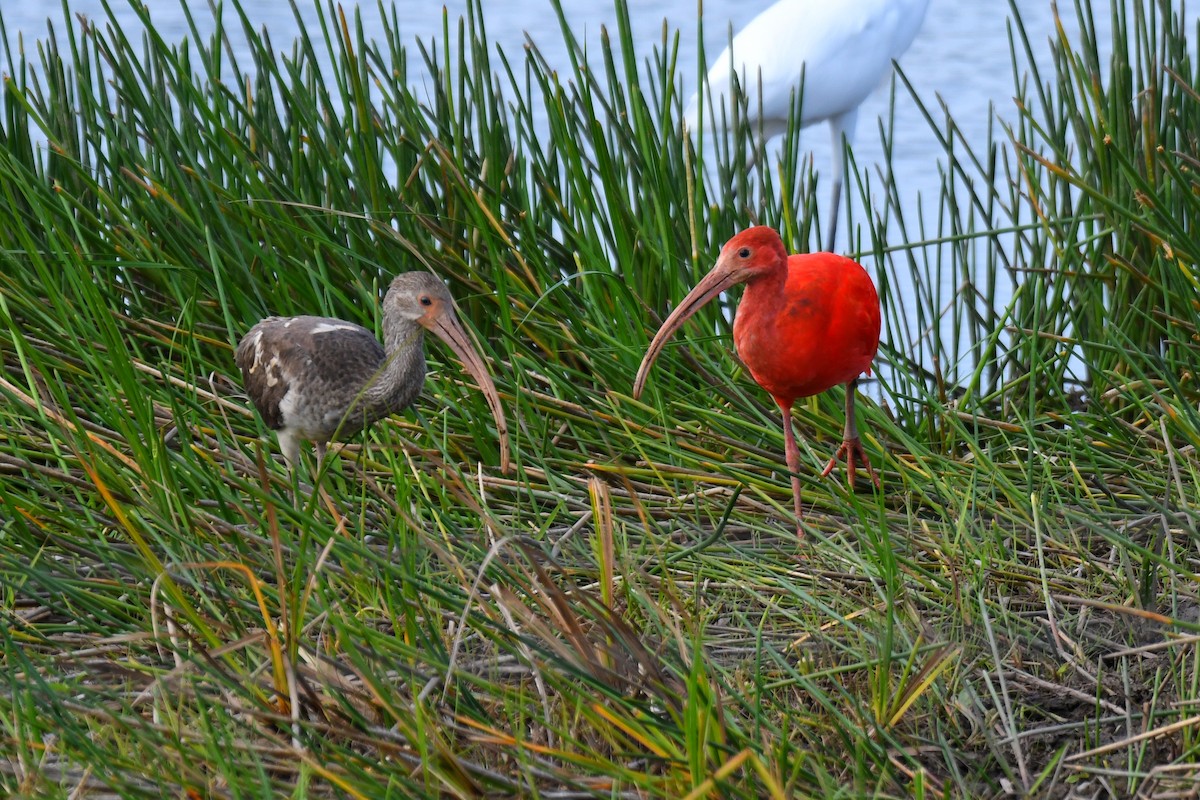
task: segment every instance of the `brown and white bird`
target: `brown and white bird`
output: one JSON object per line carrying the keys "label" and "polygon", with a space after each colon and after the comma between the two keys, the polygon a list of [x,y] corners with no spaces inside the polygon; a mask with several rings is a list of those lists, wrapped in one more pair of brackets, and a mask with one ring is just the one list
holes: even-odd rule
{"label": "brown and white bird", "polygon": [[323,461],[328,441],[346,439],[376,421],[408,407],[423,388],[426,366],[423,341],[426,329],[447,343],[479,384],[494,418],[499,439],[502,471],[508,471],[509,449],[506,420],[493,381],[454,313],[454,302],[444,283],[430,272],[408,272],[395,277],[386,294],[382,306],[384,343],[382,347],[369,329],[340,319],[312,316],[268,317],[251,328],[238,344],[235,357],[248,395],[267,425],[276,431],[283,456],[293,470],[298,463],[301,441],[314,442],[319,461]]}

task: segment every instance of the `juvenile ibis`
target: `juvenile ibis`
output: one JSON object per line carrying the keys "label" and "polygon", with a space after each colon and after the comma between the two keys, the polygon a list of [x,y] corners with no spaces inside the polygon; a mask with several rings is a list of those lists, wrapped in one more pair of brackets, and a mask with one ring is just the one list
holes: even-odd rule
{"label": "juvenile ibis", "polygon": [[494,418],[499,438],[502,471],[508,470],[509,452],[506,420],[494,383],[455,315],[453,299],[443,282],[430,272],[408,272],[396,276],[382,302],[383,346],[365,327],[339,319],[313,316],[268,317],[251,328],[239,342],[235,357],[248,395],[267,425],[276,431],[283,456],[293,470],[298,464],[301,441],[315,443],[319,462],[324,460],[327,443],[354,435],[376,421],[406,408],[415,400],[423,387],[426,370],[423,335],[427,329],[449,345],[482,390]]}
{"label": "juvenile ibis", "polygon": [[876,486],[878,481],[860,442],[855,420],[855,393],[858,377],[869,370],[877,351],[881,325],[879,300],[874,284],[864,268],[853,260],[829,252],[789,256],[777,232],[761,225],[740,232],[724,245],[715,266],[669,315],[650,344],[636,376],[632,396],[640,398],[649,369],[672,334],[701,307],[730,287],[745,283],[745,291],[734,320],[733,335],[737,352],[757,383],[770,393],[781,409],[787,467],[791,475],[797,532],[801,536],[800,454],[792,427],[791,410],[796,399],[814,395],[839,384],[846,384],[844,437],[841,445],[821,474],[827,476],[840,458],[846,458],[848,477],[852,485],[859,460]]}
{"label": "juvenile ibis", "polygon": [[[732,70],[744,96],[750,99],[747,110],[752,128],[763,135],[757,149],[761,155],[767,141],[786,131],[796,94],[801,96],[801,127],[828,120],[832,138],[832,196],[827,248],[834,249],[843,173],[845,144],[853,141],[859,106],[891,71],[893,62],[909,48],[924,20],[929,0],[779,0],[750,21],[712,63],[707,78],[713,111],[705,111],[706,120],[714,110],[719,121],[723,104],[727,114],[732,93]],[[705,120],[699,119],[699,90],[688,102],[683,116],[689,130],[696,131]]]}

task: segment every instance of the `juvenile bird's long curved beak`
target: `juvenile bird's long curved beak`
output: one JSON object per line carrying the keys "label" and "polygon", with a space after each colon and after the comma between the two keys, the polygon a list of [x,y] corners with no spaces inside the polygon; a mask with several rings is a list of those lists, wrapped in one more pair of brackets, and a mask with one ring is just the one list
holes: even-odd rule
{"label": "juvenile bird's long curved beak", "polygon": [[672,312],[664,322],[652,341],[643,359],[634,382],[633,397],[638,400],[643,390],[649,370],[665,344],[682,324],[702,307],[727,289],[745,280],[746,276],[736,269],[727,266],[719,260],[716,266],[698,283]]}
{"label": "juvenile bird's long curved beak", "polygon": [[459,358],[468,372],[474,377],[488,404],[496,424],[498,434],[502,472],[508,472],[510,464],[510,453],[508,431],[505,415],[495,386],[480,356],[470,341],[466,332],[451,309],[446,307],[440,313],[422,318],[422,324],[450,347]]}

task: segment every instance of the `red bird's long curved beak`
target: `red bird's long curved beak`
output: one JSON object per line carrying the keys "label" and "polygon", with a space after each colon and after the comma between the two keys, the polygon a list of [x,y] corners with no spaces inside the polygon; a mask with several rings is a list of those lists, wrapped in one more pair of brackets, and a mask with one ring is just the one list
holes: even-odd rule
{"label": "red bird's long curved beak", "polygon": [[643,391],[648,373],[655,360],[666,343],[681,325],[702,307],[727,289],[745,280],[747,276],[744,271],[726,265],[722,258],[716,265],[691,291],[662,324],[647,350],[636,376],[633,388],[633,398],[638,399]]}
{"label": "red bird's long curved beak", "polygon": [[510,464],[510,454],[507,424],[497,391],[480,355],[471,343],[466,332],[450,308],[443,308],[439,313],[428,315],[420,320],[421,324],[445,342],[459,358],[468,372],[474,377],[486,400],[496,424],[499,441],[501,472],[508,472]]}

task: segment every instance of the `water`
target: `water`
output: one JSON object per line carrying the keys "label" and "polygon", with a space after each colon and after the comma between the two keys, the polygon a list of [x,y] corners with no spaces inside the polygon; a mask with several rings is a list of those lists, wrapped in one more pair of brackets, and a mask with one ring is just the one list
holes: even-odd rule
{"label": "water", "polygon": [[[934,110],[942,103],[977,153],[986,152],[989,125],[994,115],[1009,122],[1017,118],[1008,29],[1009,5],[999,0],[931,0],[925,23],[900,64],[917,95]],[[903,87],[897,93],[894,123],[894,150],[891,164],[897,185],[904,189],[905,219],[935,218],[944,156],[934,133]],[[552,65],[570,71],[558,21],[548,0],[516,3],[505,0],[484,0],[484,18],[490,42],[519,64],[527,35]],[[634,43],[643,61],[662,43],[664,18],[671,32],[680,31],[678,62],[685,98],[695,89],[698,19],[697,0],[666,0],[656,3],[634,0],[630,10]],[[307,0],[302,0],[299,21],[286,0],[260,0],[243,4],[256,29],[267,28],[276,47],[287,53],[302,24],[318,37],[317,12]],[[0,7],[10,43],[23,42],[27,52],[32,52],[32,41],[45,36],[49,16],[61,38],[64,23],[57,3],[0,0]],[[709,57],[714,59],[728,42],[731,24],[735,31],[773,0],[709,0],[704,3],[704,46]],[[393,0],[402,39],[410,44],[409,66],[420,64],[415,42],[442,43],[443,5],[422,0]],[[877,120],[889,111],[890,82],[884,81],[861,107],[854,151],[858,166],[873,175],[885,158]],[[616,31],[615,12],[609,4],[592,0],[562,0],[573,32],[596,55],[602,26]],[[1051,0],[1016,0],[1016,5],[1043,64],[1050,49],[1042,44],[1055,34]],[[190,33],[177,0],[147,0],[155,26],[168,43],[181,40]],[[817,172],[827,172],[831,157],[828,127],[823,124],[805,130],[801,143],[811,150]],[[71,13],[102,22],[106,17],[101,0],[67,0]],[[141,23],[123,0],[111,0],[119,23],[132,38]],[[1094,2],[1098,40],[1108,40],[1109,15],[1101,0]],[[466,0],[451,0],[444,5],[454,31],[457,19],[466,12]],[[212,29],[205,4],[190,3],[203,35]],[[363,5],[364,29],[378,25],[378,11],[373,1]],[[855,197],[849,218],[862,222],[868,215]],[[839,232],[838,249],[849,249],[845,224]],[[1071,37],[1075,20],[1068,15],[1064,22]],[[898,287],[911,309],[912,292]],[[0,66],[7,63],[0,41]],[[417,82],[418,96],[425,91]]]}
{"label": "water", "polygon": [[[992,105],[1003,119],[1015,119],[1013,80],[1007,32],[1008,4],[997,0],[932,0],[923,28],[899,63],[919,96],[931,105],[940,97],[970,142],[985,145]],[[556,18],[547,0],[517,3],[506,0],[485,1],[484,16],[490,40],[518,61],[527,34],[553,65],[567,67],[566,53]],[[914,103],[901,94],[895,113],[895,150],[892,162],[899,183],[915,201],[918,194],[930,203],[937,195],[939,145]],[[662,40],[663,23],[680,32],[679,62],[686,97],[695,87],[698,21],[696,0],[666,0],[662,3],[636,2],[631,3],[631,23],[638,52],[645,58]],[[709,57],[715,57],[728,41],[730,25],[738,29],[773,0],[710,0],[704,3],[704,42]],[[64,23],[57,3],[0,0],[0,8],[12,44],[22,37],[28,52],[34,39],[45,37],[48,16],[61,36]],[[301,0],[301,20],[297,20],[286,0],[261,0],[244,5],[257,28],[266,27],[277,47],[286,50],[302,24],[315,29],[317,14],[311,5]],[[860,167],[881,163],[884,155],[875,120],[889,111],[889,85],[885,81],[862,106],[854,149]],[[441,41],[443,5],[422,0],[394,0],[405,40]],[[590,0],[563,0],[575,35],[595,47],[602,25],[615,31],[615,12],[607,3]],[[1043,42],[1055,32],[1050,0],[1019,0],[1016,4],[1034,43]],[[173,0],[147,0],[156,27],[168,42],[182,39],[189,33],[179,4]],[[826,125],[806,129],[803,141],[812,151],[817,171],[828,169],[830,146]],[[102,21],[106,16],[100,0],[67,0],[71,13]],[[141,26],[136,16],[122,0],[112,0],[116,16],[128,34]],[[453,21],[465,12],[466,0],[452,0],[444,6]],[[374,3],[363,4],[368,31],[378,18]],[[190,3],[202,27],[210,22],[203,3]],[[1097,25],[1108,26],[1108,12],[1097,6]],[[416,47],[410,49],[410,63],[415,63]]]}

